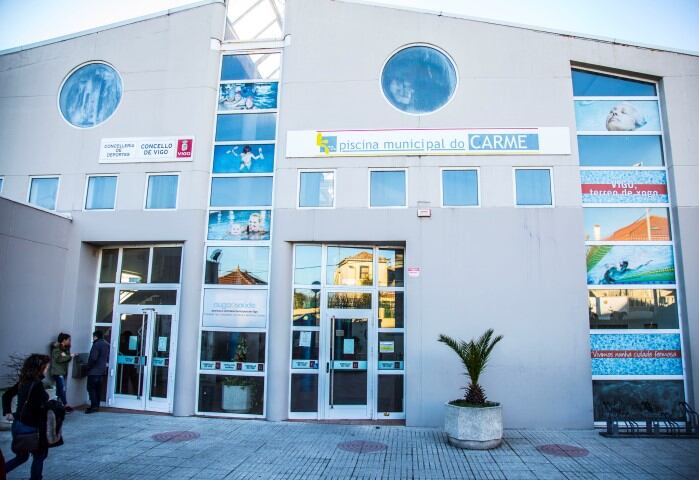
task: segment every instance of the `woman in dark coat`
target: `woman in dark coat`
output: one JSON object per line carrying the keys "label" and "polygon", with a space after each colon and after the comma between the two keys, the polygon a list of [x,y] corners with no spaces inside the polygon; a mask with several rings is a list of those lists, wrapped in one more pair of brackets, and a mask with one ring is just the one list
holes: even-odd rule
{"label": "woman in dark coat", "polygon": [[[50,359],[47,355],[32,354],[25,361],[21,370],[18,383],[4,393],[2,397],[2,403],[3,413],[8,419],[13,420],[12,429],[13,436],[19,434],[36,432],[43,429],[45,414],[45,405],[48,401],[49,397],[42,382],[49,368]],[[45,436],[40,434],[39,449],[31,453],[33,459],[31,467],[31,480],[38,480],[42,479],[43,464],[48,452]],[[4,463],[7,474],[29,459],[30,452],[15,452],[16,457]],[[11,403],[14,396],[18,396],[17,411],[11,413]]]}

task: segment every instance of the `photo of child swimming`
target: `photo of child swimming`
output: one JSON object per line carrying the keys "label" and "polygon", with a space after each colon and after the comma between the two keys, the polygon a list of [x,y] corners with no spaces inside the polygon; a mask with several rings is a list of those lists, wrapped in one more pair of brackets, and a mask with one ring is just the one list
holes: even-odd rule
{"label": "photo of child swimming", "polygon": [[227,83],[221,84],[219,89],[218,110],[222,112],[233,111],[266,110],[277,108],[277,96],[278,86],[277,82],[267,82],[263,83]]}
{"label": "photo of child swimming", "polygon": [[271,210],[223,210],[221,211],[213,211],[209,213],[208,236],[208,240],[223,240],[227,241],[248,240],[269,240],[271,219]]}

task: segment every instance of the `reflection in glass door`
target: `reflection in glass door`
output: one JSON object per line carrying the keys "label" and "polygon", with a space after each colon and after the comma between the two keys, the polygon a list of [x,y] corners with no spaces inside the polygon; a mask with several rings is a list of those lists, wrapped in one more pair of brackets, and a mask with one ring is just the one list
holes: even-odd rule
{"label": "reflection in glass door", "polygon": [[370,312],[346,310],[344,311],[329,311],[329,360],[326,365],[328,397],[327,414],[328,418],[369,418],[370,414],[368,410],[368,390],[369,326]]}
{"label": "reflection in glass door", "polygon": [[294,247],[293,299],[291,317],[291,344],[289,402],[289,419],[405,419],[404,395],[405,389],[404,375],[405,323],[404,249],[400,247],[382,246],[299,244]]}
{"label": "reflection in glass door", "polygon": [[173,353],[176,322],[174,313],[167,307],[156,307],[120,306],[118,313],[118,333],[112,340],[112,358],[110,376],[112,385],[109,405],[119,408],[171,412],[171,406],[174,359]]}

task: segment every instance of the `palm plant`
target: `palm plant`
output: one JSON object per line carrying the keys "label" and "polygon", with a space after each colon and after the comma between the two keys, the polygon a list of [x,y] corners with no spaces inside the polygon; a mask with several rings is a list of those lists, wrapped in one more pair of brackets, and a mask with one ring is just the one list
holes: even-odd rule
{"label": "palm plant", "polygon": [[489,329],[476,340],[471,340],[467,342],[462,340],[457,340],[446,335],[440,334],[438,341],[450,347],[460,357],[470,381],[469,385],[465,388],[466,392],[464,400],[468,403],[478,405],[486,405],[486,396],[484,390],[478,383],[479,378],[487,363],[494,346],[504,337],[501,335],[494,337],[494,329]]}

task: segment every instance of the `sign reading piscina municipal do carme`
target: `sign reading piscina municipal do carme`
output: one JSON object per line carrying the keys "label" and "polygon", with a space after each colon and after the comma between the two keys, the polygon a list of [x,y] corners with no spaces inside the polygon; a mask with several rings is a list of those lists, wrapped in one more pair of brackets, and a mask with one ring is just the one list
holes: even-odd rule
{"label": "sign reading piscina municipal do carme", "polygon": [[287,157],[366,156],[441,155],[509,155],[532,154],[545,155],[570,154],[570,136],[568,127],[540,127],[532,128],[472,129],[468,128],[446,129],[392,129],[370,130],[327,130],[289,131],[287,135]]}
{"label": "sign reading piscina municipal do carme", "polygon": [[179,137],[154,137],[110,138],[102,139],[100,147],[99,163],[128,163],[189,161],[193,160],[192,154],[193,150],[194,136],[181,136]]}

